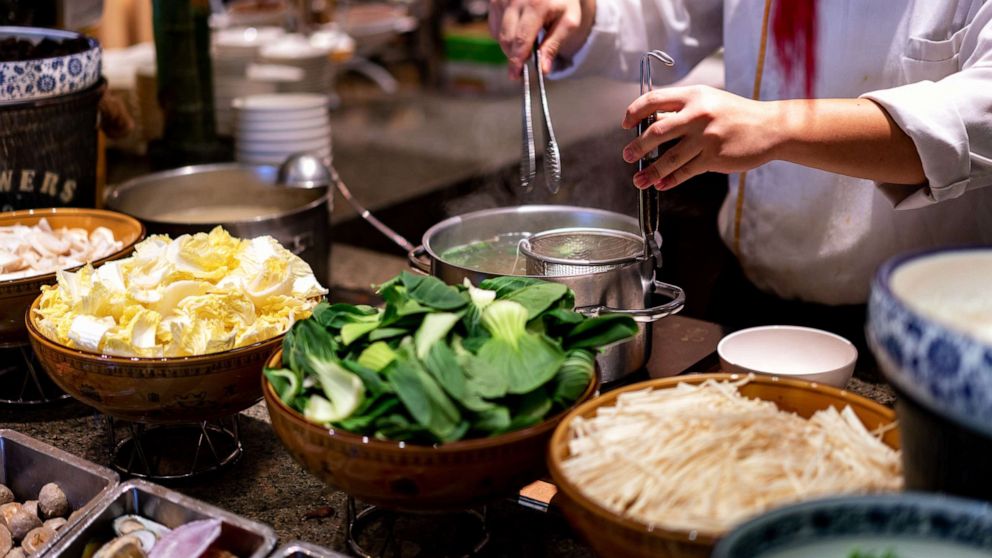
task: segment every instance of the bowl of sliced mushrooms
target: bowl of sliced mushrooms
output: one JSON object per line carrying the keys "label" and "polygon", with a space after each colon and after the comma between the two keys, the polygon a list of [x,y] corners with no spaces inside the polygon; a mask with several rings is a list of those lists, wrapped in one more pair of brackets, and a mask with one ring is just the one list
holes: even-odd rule
{"label": "bowl of sliced mushrooms", "polygon": [[145,229],[139,221],[124,214],[96,209],[50,208],[13,211],[0,214],[0,347],[12,347],[26,344],[28,340],[24,319],[27,309],[40,292],[41,286],[55,283],[57,271],[79,268],[87,263],[97,264],[120,258],[131,252],[135,244],[144,237]]}

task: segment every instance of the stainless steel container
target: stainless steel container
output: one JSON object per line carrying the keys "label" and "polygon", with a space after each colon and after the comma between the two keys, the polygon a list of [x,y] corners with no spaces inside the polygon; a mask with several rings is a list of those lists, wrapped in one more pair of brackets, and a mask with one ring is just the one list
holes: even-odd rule
{"label": "stainless steel container", "polygon": [[223,524],[218,546],[242,558],[264,558],[275,548],[276,536],[271,527],[252,521],[157,485],[138,480],[133,480],[120,485],[101,499],[92,514],[79,523],[51,548],[49,555],[54,557],[79,558],[92,538],[112,533],[112,523],[115,518],[127,514],[138,514],[172,529],[192,521],[206,519],[219,519]]}
{"label": "stainless steel container", "polygon": [[297,541],[293,541],[279,548],[270,558],[347,558],[347,555],[330,550],[313,544]]}
{"label": "stainless steel container", "polygon": [[[681,310],[684,305],[684,294],[681,288],[656,281],[654,259],[641,257],[629,264],[610,270],[580,275],[540,278],[568,285],[576,293],[576,306],[587,314],[621,313],[630,315],[639,322],[639,332],[632,340],[606,349],[597,358],[604,383],[617,380],[643,367],[651,356],[652,322]],[[598,209],[570,206],[532,205],[482,210],[450,218],[431,227],[423,236],[423,244],[410,253],[411,265],[450,284],[461,283],[466,277],[475,283],[497,275],[454,265],[439,257],[446,250],[473,242],[511,233],[535,232],[573,227],[588,227],[616,230],[640,235],[638,221],[628,216]],[[655,294],[671,299],[662,304],[655,305]]]}
{"label": "stainless steel container", "polygon": [[[138,177],[122,184],[110,192],[105,202],[107,208],[133,215],[144,223],[150,234],[168,234],[172,236],[207,231],[220,224],[233,235],[246,238],[269,234],[307,262],[321,282],[328,283],[329,228],[328,223],[333,196],[328,188],[305,189],[276,186],[277,167],[226,163],[184,167]],[[175,215],[197,210],[204,218],[211,210],[220,215],[232,208],[247,206],[271,209],[270,213],[247,219],[220,219],[215,222],[191,222]]]}
{"label": "stainless steel container", "polygon": [[17,501],[35,500],[42,486],[51,482],[58,484],[65,494],[73,511],[78,511],[75,517],[57,532],[55,538],[45,547],[39,551],[39,555],[55,544],[76,525],[85,519],[98,505],[101,497],[111,493],[118,484],[118,475],[112,471],[89,462],[18,432],[4,429],[0,431],[0,482],[10,488]]}

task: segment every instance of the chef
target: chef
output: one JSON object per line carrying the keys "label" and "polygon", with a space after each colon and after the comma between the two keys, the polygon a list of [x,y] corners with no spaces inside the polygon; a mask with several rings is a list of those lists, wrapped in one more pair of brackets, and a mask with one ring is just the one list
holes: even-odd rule
{"label": "chef", "polygon": [[518,76],[540,31],[543,35],[542,69],[560,77],[596,74],[636,80],[642,55],[649,49],[662,49],[677,61],[676,70],[656,70],[653,76],[674,81],[723,46],[726,91],[705,87],[675,87],[657,90],[635,100],[621,118],[626,129],[656,111],[670,113],[622,149],[622,158],[631,163],[664,141],[679,140],[652,167],[633,175],[634,187],[668,190],[705,171],[730,173],[730,188],[719,215],[718,230],[752,284],[779,297],[835,306],[864,304],[874,270],[887,258],[907,250],[992,240],[992,172],[992,1],[961,0],[492,0],[489,25],[509,58],[510,74]]}

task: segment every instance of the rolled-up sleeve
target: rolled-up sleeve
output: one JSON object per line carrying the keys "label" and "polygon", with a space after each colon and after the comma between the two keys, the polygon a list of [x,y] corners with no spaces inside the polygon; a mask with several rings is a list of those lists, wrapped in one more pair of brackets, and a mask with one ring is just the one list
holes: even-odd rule
{"label": "rolled-up sleeve", "polygon": [[627,80],[637,79],[639,62],[645,51],[652,49],[661,49],[677,60],[675,71],[656,73],[658,83],[671,83],[681,78],[703,59],[716,51],[722,44],[723,0],[598,0],[594,26],[585,44],[571,59],[558,58],[552,78],[592,75],[597,75]]}
{"label": "rolled-up sleeve", "polygon": [[886,184],[879,184],[882,192],[900,209],[912,209],[959,197],[967,191],[992,185],[992,5],[985,4],[965,31],[958,56],[959,71],[937,81],[922,81],[888,89],[870,92],[862,95],[883,107],[897,124],[913,141],[918,151],[926,178],[926,183],[915,189],[911,186]]}

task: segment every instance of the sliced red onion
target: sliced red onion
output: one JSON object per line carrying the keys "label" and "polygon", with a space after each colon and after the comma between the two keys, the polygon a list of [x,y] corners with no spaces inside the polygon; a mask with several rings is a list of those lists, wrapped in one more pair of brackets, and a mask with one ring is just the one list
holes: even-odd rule
{"label": "sliced red onion", "polygon": [[220,535],[222,527],[222,521],[215,519],[195,521],[185,524],[164,535],[152,549],[149,558],[199,558]]}

